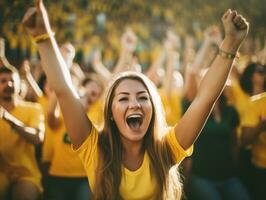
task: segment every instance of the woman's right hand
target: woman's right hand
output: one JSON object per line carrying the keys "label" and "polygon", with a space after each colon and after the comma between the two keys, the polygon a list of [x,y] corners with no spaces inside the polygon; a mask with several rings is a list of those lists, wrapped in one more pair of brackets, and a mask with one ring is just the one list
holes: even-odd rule
{"label": "woman's right hand", "polygon": [[46,9],[44,5],[42,0],[37,0],[36,3],[35,7],[32,7],[28,9],[23,18],[22,22],[24,26],[33,38],[34,37],[44,34],[52,34],[52,32],[49,20]]}

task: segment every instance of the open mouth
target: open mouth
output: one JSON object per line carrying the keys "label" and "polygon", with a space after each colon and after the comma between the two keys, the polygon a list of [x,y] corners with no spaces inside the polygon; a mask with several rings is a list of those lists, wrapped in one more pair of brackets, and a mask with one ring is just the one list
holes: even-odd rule
{"label": "open mouth", "polygon": [[128,116],[126,120],[126,121],[128,125],[131,129],[136,129],[140,128],[141,125],[143,121],[143,119],[142,115],[138,114],[134,114],[129,116]]}

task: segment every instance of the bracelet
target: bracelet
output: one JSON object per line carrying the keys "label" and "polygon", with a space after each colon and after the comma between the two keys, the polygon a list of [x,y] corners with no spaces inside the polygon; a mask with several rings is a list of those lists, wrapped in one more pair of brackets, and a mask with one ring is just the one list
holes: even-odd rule
{"label": "bracelet", "polygon": [[219,48],[218,52],[218,56],[219,55],[223,58],[227,59],[231,59],[238,58],[237,52],[236,54],[235,54],[227,52]]}
{"label": "bracelet", "polygon": [[48,39],[52,36],[56,35],[55,34],[54,32],[49,32],[51,33],[45,33],[32,38],[35,43],[39,43]]}

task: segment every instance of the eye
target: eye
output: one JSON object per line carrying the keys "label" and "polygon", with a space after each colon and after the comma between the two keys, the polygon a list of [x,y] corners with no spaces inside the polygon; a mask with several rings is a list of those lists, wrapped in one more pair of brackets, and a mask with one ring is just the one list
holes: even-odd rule
{"label": "eye", "polygon": [[126,101],[129,99],[127,97],[123,97],[119,99],[119,102]]}
{"label": "eye", "polygon": [[142,96],[138,98],[141,100],[148,100],[148,97],[146,96]]}

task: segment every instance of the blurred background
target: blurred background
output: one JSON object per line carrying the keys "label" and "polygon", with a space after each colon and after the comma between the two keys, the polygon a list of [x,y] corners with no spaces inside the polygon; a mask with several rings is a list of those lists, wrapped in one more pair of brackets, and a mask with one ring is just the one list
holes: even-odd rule
{"label": "blurred background", "polygon": [[[90,70],[91,55],[94,51],[96,47],[103,50],[103,60],[108,68],[113,66],[117,59],[120,46],[120,37],[127,26],[131,27],[138,37],[138,43],[136,52],[139,56],[139,60],[143,67],[148,66],[150,61],[154,55],[156,50],[157,44],[162,43],[162,40],[165,36],[165,31],[170,28],[181,38],[181,44],[185,37],[190,35],[200,41],[203,36],[203,31],[209,26],[215,24],[220,23],[220,18],[226,9],[231,8],[236,9],[247,17],[251,25],[249,37],[254,41],[250,48],[254,48],[259,49],[258,45],[264,45],[264,37],[266,26],[266,0],[181,0],[177,1],[163,0],[107,0],[73,0],[69,1],[59,0],[44,0],[45,4],[48,9],[49,15],[53,25],[57,40],[61,43],[68,41],[72,42],[77,49],[76,61],[85,69]],[[5,38],[6,56],[14,66],[19,66],[23,59],[28,58],[32,61],[37,58],[37,52],[36,47],[26,33],[21,24],[22,19],[26,9],[35,2],[32,0],[0,0],[0,37]]]}

